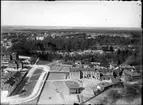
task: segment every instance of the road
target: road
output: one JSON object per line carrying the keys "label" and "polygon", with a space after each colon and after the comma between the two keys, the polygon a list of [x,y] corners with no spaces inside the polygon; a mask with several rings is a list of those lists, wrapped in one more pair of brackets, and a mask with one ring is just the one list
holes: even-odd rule
{"label": "road", "polygon": [[63,100],[60,95],[61,94],[56,91],[56,87],[54,85],[52,81],[46,81],[45,85],[41,94],[38,101],[38,105],[43,104],[54,104],[52,103],[57,104],[64,104]]}
{"label": "road", "polygon": [[[64,100],[62,96],[61,98],[61,94],[57,91],[55,86],[52,81],[46,81],[46,79],[48,75],[48,73],[51,68],[54,68],[57,64],[58,66],[59,61],[55,61],[51,63],[50,63],[45,66],[43,65],[44,66],[36,65],[37,64],[33,65],[33,67],[32,68],[27,75],[29,77],[33,76],[32,75],[32,74],[36,68],[43,67],[45,71],[40,77],[34,88],[34,90],[31,94],[30,96],[23,98],[21,98],[17,96],[18,97],[13,97],[9,98],[10,104],[20,104],[29,102],[35,99],[37,99],[39,105],[40,104],[53,104],[51,103],[60,104],[64,104]],[[50,69],[48,70],[46,69]]]}
{"label": "road", "polygon": [[[40,94],[38,99],[37,102],[38,105],[43,104],[54,104],[52,103],[57,104],[64,104],[64,100],[63,97],[62,97],[60,92],[58,92],[55,86],[55,84],[54,86],[52,79],[51,81],[47,80],[46,81],[43,87],[41,94]],[[50,67],[50,71],[52,68],[53,70],[55,66],[58,65],[59,61],[54,61],[56,62],[49,63],[48,66]]]}
{"label": "road", "polygon": [[31,77],[34,71],[38,68],[43,68],[44,72],[43,70],[43,74],[42,72],[36,84],[32,93],[27,97],[23,97],[23,98],[18,96],[18,95],[10,97],[7,98],[7,101],[11,104],[21,104],[32,100],[39,96],[40,93],[44,84],[44,82],[46,79],[49,69],[49,67],[43,65],[39,65],[38,67],[37,65],[33,66],[33,67],[29,72],[27,75],[27,76]]}

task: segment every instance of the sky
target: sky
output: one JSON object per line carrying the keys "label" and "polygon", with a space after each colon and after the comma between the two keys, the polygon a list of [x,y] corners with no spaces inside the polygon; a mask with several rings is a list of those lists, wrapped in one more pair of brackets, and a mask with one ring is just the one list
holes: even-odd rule
{"label": "sky", "polygon": [[81,1],[78,2],[74,1],[70,1],[66,2],[62,1],[49,2],[41,1],[1,1],[1,24],[2,26],[9,25],[15,26],[19,25],[22,26],[57,26],[84,27],[123,27],[140,28],[141,26],[141,3],[139,2],[123,2],[119,1],[115,2],[115,1],[111,2],[107,1],[87,1],[89,2]]}

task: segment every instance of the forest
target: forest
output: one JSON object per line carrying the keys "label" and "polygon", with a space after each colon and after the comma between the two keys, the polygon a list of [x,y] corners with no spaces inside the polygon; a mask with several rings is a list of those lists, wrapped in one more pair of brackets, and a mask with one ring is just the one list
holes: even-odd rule
{"label": "forest", "polygon": [[[54,38],[50,36],[48,36],[41,41],[39,40],[27,40],[26,37],[19,38],[19,40],[14,42],[13,46],[8,50],[11,52],[16,52],[23,55],[34,56],[40,57],[40,59],[45,60],[51,61],[54,59],[60,59],[69,60],[67,59],[74,60],[81,60],[85,62],[86,61],[90,62],[95,61],[103,62],[104,64],[104,66],[110,62],[112,61],[116,62],[117,65],[124,63],[122,62],[127,62],[127,60],[135,58],[139,63],[141,55],[141,51],[142,47],[141,48],[142,43],[141,39],[141,35],[135,35],[138,33],[134,33],[131,37],[110,36],[106,35],[102,36],[97,36],[96,38],[92,38],[88,39],[85,35],[81,36],[82,35],[76,35],[73,37],[58,37]],[[87,50],[90,49],[95,50],[99,49],[105,51],[103,52],[109,51],[112,53],[101,55],[96,55],[98,54],[92,55],[77,55],[73,57],[72,57],[68,55],[64,56],[55,53],[58,51],[65,52],[79,51],[80,50],[82,51]],[[118,50],[115,53],[114,50],[113,46],[119,46]],[[133,47],[130,49],[128,48],[128,45],[130,45]],[[135,51],[132,51],[131,49],[135,49]],[[96,46],[101,46],[100,48]],[[132,62],[135,60],[131,60]],[[128,61],[128,63],[132,63]],[[136,64],[135,62],[132,64]],[[124,48],[124,50],[121,49]]]}

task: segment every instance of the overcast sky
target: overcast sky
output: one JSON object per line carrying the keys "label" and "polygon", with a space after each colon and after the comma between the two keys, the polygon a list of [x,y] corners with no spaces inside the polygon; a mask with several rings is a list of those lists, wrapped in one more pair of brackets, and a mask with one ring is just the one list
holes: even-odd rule
{"label": "overcast sky", "polygon": [[76,2],[72,2],[74,1],[68,2],[48,2],[42,1],[38,2],[34,1],[22,1],[24,2],[16,1],[2,1],[1,4],[1,22],[2,26],[5,25],[12,25],[33,26],[68,26],[97,27],[123,27],[140,28],[141,26],[141,7],[140,2],[114,2],[116,1],[110,2],[103,2],[99,1],[93,2],[94,1],[86,2],[80,2],[82,1]]}

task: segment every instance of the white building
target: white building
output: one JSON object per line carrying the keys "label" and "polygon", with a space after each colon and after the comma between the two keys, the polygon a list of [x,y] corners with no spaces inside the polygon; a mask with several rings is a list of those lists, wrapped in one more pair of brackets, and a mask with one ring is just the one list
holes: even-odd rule
{"label": "white building", "polygon": [[36,36],[36,40],[44,40],[44,36]]}

